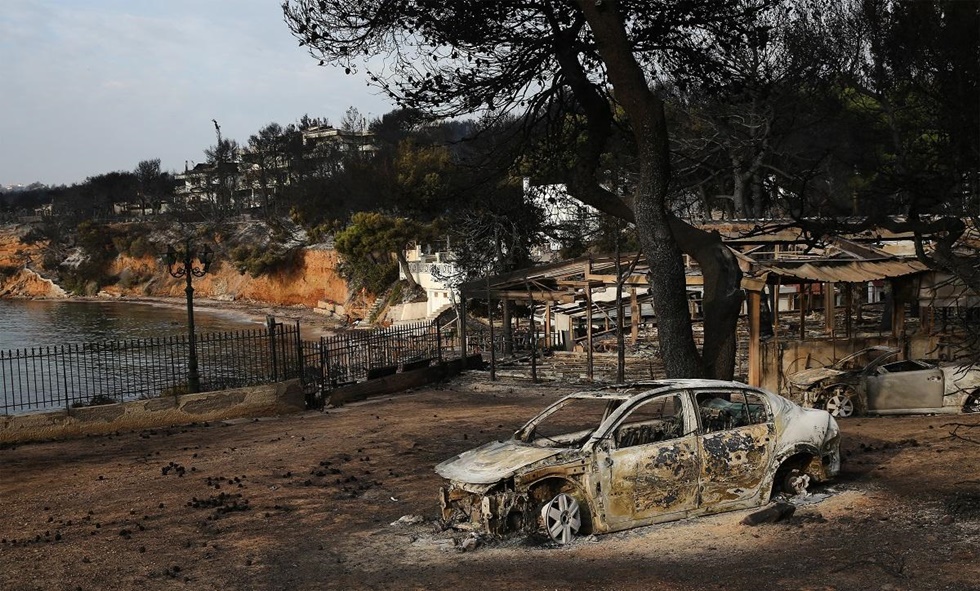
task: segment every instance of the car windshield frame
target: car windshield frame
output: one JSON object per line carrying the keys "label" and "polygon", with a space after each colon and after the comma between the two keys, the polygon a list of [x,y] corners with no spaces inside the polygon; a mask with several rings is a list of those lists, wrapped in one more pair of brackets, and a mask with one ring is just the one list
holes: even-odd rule
{"label": "car windshield frame", "polygon": [[[576,449],[584,446],[595,434],[631,397],[623,394],[603,392],[586,392],[568,395],[551,404],[515,432],[513,438],[521,443],[538,447],[547,447]],[[587,428],[574,432],[575,436],[569,439],[565,437],[558,437],[556,433],[541,434],[538,429],[543,425],[548,425],[548,420],[572,406],[579,406],[581,401],[589,401],[606,404],[601,417]]]}
{"label": "car windshield frame", "polygon": [[[899,354],[900,350],[895,348],[880,346],[876,346],[863,349],[842,358],[830,366],[831,369],[843,372],[864,372],[882,365],[886,360]],[[863,356],[870,360],[860,368],[846,369],[843,367],[850,362]],[[881,351],[878,355],[871,357],[871,353],[875,351]]]}

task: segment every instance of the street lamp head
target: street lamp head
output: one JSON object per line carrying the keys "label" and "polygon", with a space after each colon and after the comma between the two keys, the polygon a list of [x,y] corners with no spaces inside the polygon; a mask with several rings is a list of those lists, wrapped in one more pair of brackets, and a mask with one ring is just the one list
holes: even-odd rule
{"label": "street lamp head", "polygon": [[214,259],[214,251],[206,243],[201,250],[199,254],[199,259],[203,266],[203,271],[207,273]]}

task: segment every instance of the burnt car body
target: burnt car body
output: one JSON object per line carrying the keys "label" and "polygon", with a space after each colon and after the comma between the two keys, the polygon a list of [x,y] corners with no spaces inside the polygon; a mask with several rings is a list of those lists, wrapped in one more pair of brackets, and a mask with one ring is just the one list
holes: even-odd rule
{"label": "burnt car body", "polygon": [[980,412],[980,368],[972,365],[940,363],[932,360],[897,360],[900,350],[881,346],[861,350],[828,367],[807,369],[790,376],[790,398],[804,405],[825,409],[836,417],[847,417],[857,413],[883,414]]}
{"label": "burnt car body", "polygon": [[638,526],[764,505],[775,491],[796,491],[810,479],[822,481],[837,475],[840,465],[838,424],[826,411],[804,408],[770,392],[735,382],[708,380],[662,380],[574,393],[552,404],[505,441],[491,442],[437,464],[436,472],[450,481],[440,492],[443,518],[452,524],[496,534],[543,531],[560,544],[580,533],[605,533]]}

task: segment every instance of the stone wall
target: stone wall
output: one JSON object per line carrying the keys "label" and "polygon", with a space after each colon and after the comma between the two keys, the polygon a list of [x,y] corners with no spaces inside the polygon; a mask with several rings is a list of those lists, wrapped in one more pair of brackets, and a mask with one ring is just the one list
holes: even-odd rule
{"label": "stone wall", "polygon": [[275,384],[194,394],[160,397],[120,403],[12,416],[0,415],[0,443],[21,442],[111,433],[120,430],[156,428],[201,422],[246,417],[259,417],[295,413],[305,410],[305,398],[299,379]]}

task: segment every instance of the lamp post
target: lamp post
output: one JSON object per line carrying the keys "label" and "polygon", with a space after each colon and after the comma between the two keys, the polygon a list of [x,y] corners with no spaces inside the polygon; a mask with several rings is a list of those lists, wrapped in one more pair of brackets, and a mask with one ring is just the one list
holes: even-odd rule
{"label": "lamp post", "polygon": [[[177,279],[183,277],[187,280],[185,290],[187,305],[189,341],[188,372],[188,393],[196,393],[200,391],[200,381],[198,370],[193,310],[193,294],[194,290],[192,284],[193,277],[202,277],[207,273],[212,262],[214,253],[210,247],[205,245],[199,250],[191,244],[191,238],[185,238],[182,250],[176,250],[173,245],[169,245],[166,255],[166,260],[169,274]],[[194,263],[196,258],[199,265]]]}

